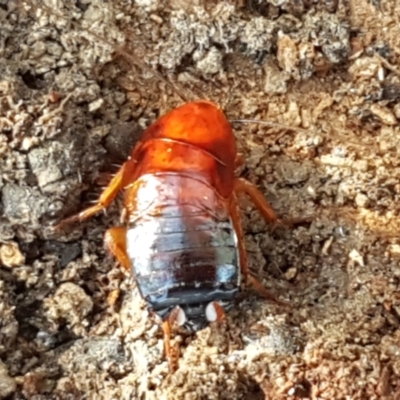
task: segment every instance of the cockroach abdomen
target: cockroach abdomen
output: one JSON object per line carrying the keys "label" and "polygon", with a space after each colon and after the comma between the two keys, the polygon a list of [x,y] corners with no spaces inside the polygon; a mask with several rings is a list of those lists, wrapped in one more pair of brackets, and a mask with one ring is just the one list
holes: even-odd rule
{"label": "cockroach abdomen", "polygon": [[[192,330],[202,329],[207,322],[205,310],[209,302],[218,301],[227,309],[239,290],[240,282],[240,267],[236,233],[228,214],[214,213],[213,208],[219,200],[210,187],[203,187],[197,182],[197,189],[207,193],[208,202],[182,203],[179,191],[169,194],[168,199],[151,208],[127,225],[127,253],[131,261],[134,275],[142,296],[153,310],[163,319],[177,306],[181,307],[186,316],[185,326]],[[181,178],[183,185],[188,178]],[[141,185],[141,190],[145,190],[145,185]]]}

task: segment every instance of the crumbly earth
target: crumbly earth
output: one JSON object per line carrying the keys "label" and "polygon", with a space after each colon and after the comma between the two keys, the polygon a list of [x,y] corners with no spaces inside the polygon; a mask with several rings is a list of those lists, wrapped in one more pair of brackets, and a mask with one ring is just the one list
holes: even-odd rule
{"label": "crumbly earth", "polygon": [[[149,0],[103,2],[99,0],[0,0],[0,398],[15,399],[303,399],[400,399],[400,248],[399,233],[400,162],[399,154],[400,84],[400,4],[392,0],[243,0],[239,1]],[[105,229],[119,222],[120,199],[104,214],[57,232],[51,227],[62,218],[84,208],[99,195],[100,186],[125,158],[142,131],[161,114],[184,102],[200,98],[210,99],[220,104],[232,121],[245,164],[240,173],[260,187],[284,223],[268,227],[248,199],[241,199],[246,242],[251,269],[271,292],[292,305],[285,308],[245,291],[221,327],[211,326],[194,335],[176,333],[182,352],[177,372],[169,375],[159,323],[150,316],[131,279],[104,250],[102,239]]]}

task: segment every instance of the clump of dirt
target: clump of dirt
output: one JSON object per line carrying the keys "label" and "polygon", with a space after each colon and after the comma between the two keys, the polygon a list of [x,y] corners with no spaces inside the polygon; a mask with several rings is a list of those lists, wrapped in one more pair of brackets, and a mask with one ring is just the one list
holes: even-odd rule
{"label": "clump of dirt", "polygon": [[[400,243],[398,238],[400,201],[399,127],[400,112],[399,27],[400,6],[391,0],[311,1],[302,0],[182,1],[140,0],[133,2],[15,0],[1,3],[0,120],[0,398],[193,399],[397,399],[400,395],[399,333],[400,317]],[[248,199],[240,199],[250,267],[270,291],[293,305],[288,309],[248,294],[240,298],[223,326],[210,326],[195,335],[176,335],[183,351],[177,372],[169,375],[160,326],[150,315],[132,280],[104,250],[102,237],[106,228],[119,223],[119,201],[110,207],[107,215],[100,215],[83,224],[56,231],[51,228],[59,219],[83,208],[99,194],[98,185],[124,161],[143,130],[160,115],[184,101],[205,97],[220,104],[232,121],[245,164],[240,174],[259,186],[285,223],[274,227],[267,226]]]}

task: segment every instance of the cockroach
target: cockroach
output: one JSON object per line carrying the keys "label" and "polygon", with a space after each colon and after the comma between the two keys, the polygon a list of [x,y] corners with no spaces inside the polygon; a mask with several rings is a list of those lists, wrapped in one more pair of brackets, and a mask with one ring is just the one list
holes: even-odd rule
{"label": "cockroach", "polygon": [[124,200],[120,226],[110,228],[105,234],[105,246],[127,270],[131,270],[141,295],[147,303],[150,309],[162,319],[165,349],[171,370],[176,369],[177,358],[175,350],[170,344],[172,327],[179,326],[195,332],[201,329],[209,322],[222,321],[225,315],[224,311],[230,308],[240,288],[242,275],[265,297],[276,300],[248,271],[244,239],[237,199],[238,193],[248,194],[267,222],[277,221],[277,215],[257,187],[245,179],[235,177],[235,170],[240,162],[235,139],[230,123],[217,105],[209,101],[202,100],[184,104],[161,117],[147,129],[132,151],[131,156],[122,166],[99,197],[97,203],[74,216],[64,220],[61,224],[85,220],[108,206],[120,190],[124,189]]}

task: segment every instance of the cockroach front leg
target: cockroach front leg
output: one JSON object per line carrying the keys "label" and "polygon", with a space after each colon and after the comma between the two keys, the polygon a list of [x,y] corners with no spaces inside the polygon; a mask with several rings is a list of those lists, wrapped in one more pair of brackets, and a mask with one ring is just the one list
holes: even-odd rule
{"label": "cockroach front leg", "polygon": [[[239,255],[240,259],[241,271],[244,276],[246,280],[246,283],[252,285],[259,293],[263,297],[276,303],[281,305],[288,306],[288,303],[285,302],[278,299],[271,293],[253,276],[249,272],[247,260],[247,255],[244,242],[244,234],[242,226],[241,219],[236,196],[233,194],[231,198],[230,209],[230,214],[234,228],[237,233],[238,237],[238,245]],[[257,192],[261,195],[261,192]],[[267,201],[264,199],[265,203]],[[270,205],[267,203],[268,207]]]}

